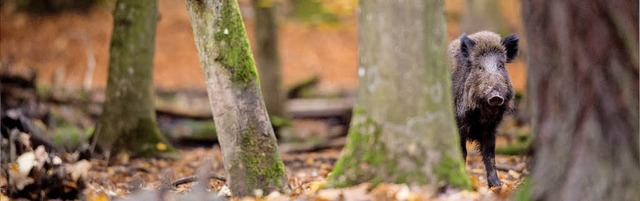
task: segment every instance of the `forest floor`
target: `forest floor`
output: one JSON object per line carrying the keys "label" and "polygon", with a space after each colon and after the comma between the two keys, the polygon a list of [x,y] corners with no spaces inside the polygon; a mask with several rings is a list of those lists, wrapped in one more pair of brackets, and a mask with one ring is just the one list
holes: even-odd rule
{"label": "forest floor", "polygon": [[[204,188],[208,194],[225,197],[230,195],[228,188],[224,186],[225,182],[218,179],[197,179],[193,182],[177,183],[187,177],[200,176],[203,170],[223,177],[224,171],[221,153],[217,145],[212,146],[180,148],[180,159],[132,158],[125,154],[114,155],[109,161],[99,159],[81,160],[67,163],[68,154],[56,154],[63,158],[62,166],[73,176],[64,180],[64,191],[80,190],[80,198],[93,201],[126,199],[135,200],[143,199],[150,200],[173,200],[168,197],[183,196],[180,200],[201,199],[192,194],[203,186],[193,187],[198,182],[207,182]],[[466,171],[472,182],[472,190],[442,189],[433,189],[422,186],[410,186],[403,184],[382,183],[374,187],[367,183],[352,187],[339,189],[327,188],[325,181],[340,153],[342,147],[338,146],[320,150],[301,152],[293,150],[291,144],[285,143],[280,145],[280,152],[286,168],[291,191],[287,193],[273,192],[256,192],[255,196],[235,199],[246,200],[501,200],[508,199],[528,174],[527,157],[498,155],[496,161],[499,168],[498,175],[504,186],[491,189],[487,188],[484,166],[479,155],[475,152],[471,151],[467,159]],[[7,185],[7,179],[0,176],[0,184]],[[36,161],[43,155],[36,150]],[[0,194],[0,200],[9,200],[5,195]],[[157,199],[160,193],[165,194],[163,199]],[[21,179],[15,179],[11,181],[18,184]],[[53,187],[43,186],[43,190]],[[161,189],[168,186],[166,191]]]}
{"label": "forest floor", "polygon": [[[329,144],[335,144],[324,148],[314,149],[300,148],[299,144],[291,142],[280,144],[280,152],[287,171],[291,192],[284,194],[276,192],[270,194],[266,192],[241,200],[497,200],[508,199],[529,173],[528,166],[528,157],[523,155],[496,155],[496,164],[498,168],[498,175],[504,186],[490,189],[487,186],[484,165],[475,145],[468,143],[469,156],[467,158],[466,171],[472,182],[472,189],[462,191],[448,188],[435,190],[419,186],[410,186],[403,184],[382,183],[374,187],[367,183],[352,187],[339,189],[327,188],[325,181],[339,155],[346,140],[343,136],[330,140]],[[104,160],[91,160],[91,168],[88,174],[88,188],[83,192],[88,196],[125,196],[135,193],[135,189],[143,189],[152,190],[157,189],[167,182],[174,182],[183,178],[197,175],[200,168],[208,168],[217,175],[224,175],[224,169],[219,145],[207,146],[180,148],[182,156],[177,160],[149,159],[130,159],[125,155],[116,156],[108,166]],[[206,189],[219,195],[228,195],[228,189],[224,189],[224,182],[217,179],[209,179]],[[181,194],[188,194],[192,189],[194,183],[188,183],[175,186],[169,191]],[[505,146],[506,140],[501,135],[497,146]],[[304,127],[307,129],[315,124],[307,123]],[[317,133],[322,136],[327,133]]]}

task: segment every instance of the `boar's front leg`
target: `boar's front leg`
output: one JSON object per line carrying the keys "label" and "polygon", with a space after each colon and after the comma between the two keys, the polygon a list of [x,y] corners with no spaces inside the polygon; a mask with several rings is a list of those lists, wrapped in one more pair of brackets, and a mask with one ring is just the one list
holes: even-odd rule
{"label": "boar's front leg", "polygon": [[487,176],[487,180],[489,187],[502,186],[496,172],[495,165],[495,134],[491,133],[490,135],[486,135],[487,139],[480,140],[480,147],[482,156],[486,171]]}
{"label": "boar's front leg", "polygon": [[461,137],[460,141],[461,149],[463,157],[463,160],[466,162],[467,151],[466,146],[466,140],[467,142],[466,138]]}
{"label": "boar's front leg", "polygon": [[[463,160],[466,162],[467,151],[466,147],[466,143],[468,138],[469,133],[469,129],[463,126],[459,126],[458,129],[459,133],[459,137],[462,155],[463,156]],[[459,125],[462,123],[459,121],[456,123]],[[465,162],[465,166],[466,164]]]}

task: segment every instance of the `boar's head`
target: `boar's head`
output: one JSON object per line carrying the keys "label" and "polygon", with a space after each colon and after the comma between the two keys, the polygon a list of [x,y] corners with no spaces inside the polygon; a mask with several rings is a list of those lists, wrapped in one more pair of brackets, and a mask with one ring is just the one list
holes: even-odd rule
{"label": "boar's head", "polygon": [[518,37],[512,34],[502,39],[495,33],[487,32],[480,32],[469,36],[463,34],[460,38],[460,54],[462,58],[462,64],[465,70],[466,78],[463,83],[464,93],[462,99],[465,109],[474,109],[478,108],[484,111],[499,111],[512,110],[514,93],[509,76],[504,65],[514,60],[518,52]]}

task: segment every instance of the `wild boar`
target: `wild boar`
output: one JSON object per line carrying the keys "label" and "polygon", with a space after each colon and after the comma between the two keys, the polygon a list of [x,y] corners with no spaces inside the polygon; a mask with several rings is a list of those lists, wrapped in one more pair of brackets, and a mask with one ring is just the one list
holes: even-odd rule
{"label": "wild boar", "polygon": [[452,73],[452,88],[456,120],[459,132],[463,156],[466,161],[466,141],[477,141],[486,170],[488,185],[492,187],[501,185],[495,169],[495,136],[497,127],[505,115],[514,109],[514,92],[505,64],[514,60],[518,53],[518,43],[519,39],[514,33],[502,39],[498,34],[487,31],[481,31],[468,36],[464,34],[458,39],[451,42],[448,49],[448,60],[450,69]]}

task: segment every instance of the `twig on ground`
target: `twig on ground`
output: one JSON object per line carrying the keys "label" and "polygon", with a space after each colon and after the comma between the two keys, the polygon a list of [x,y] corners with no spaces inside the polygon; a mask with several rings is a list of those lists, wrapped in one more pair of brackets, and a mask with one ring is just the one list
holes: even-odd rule
{"label": "twig on ground", "polygon": [[[193,182],[198,181],[198,176],[190,176],[186,177],[183,177],[176,180],[171,183],[170,186],[175,188],[176,187],[180,185],[189,183]],[[226,182],[226,178],[222,176],[214,174],[209,175],[209,179],[216,179],[220,181]]]}

